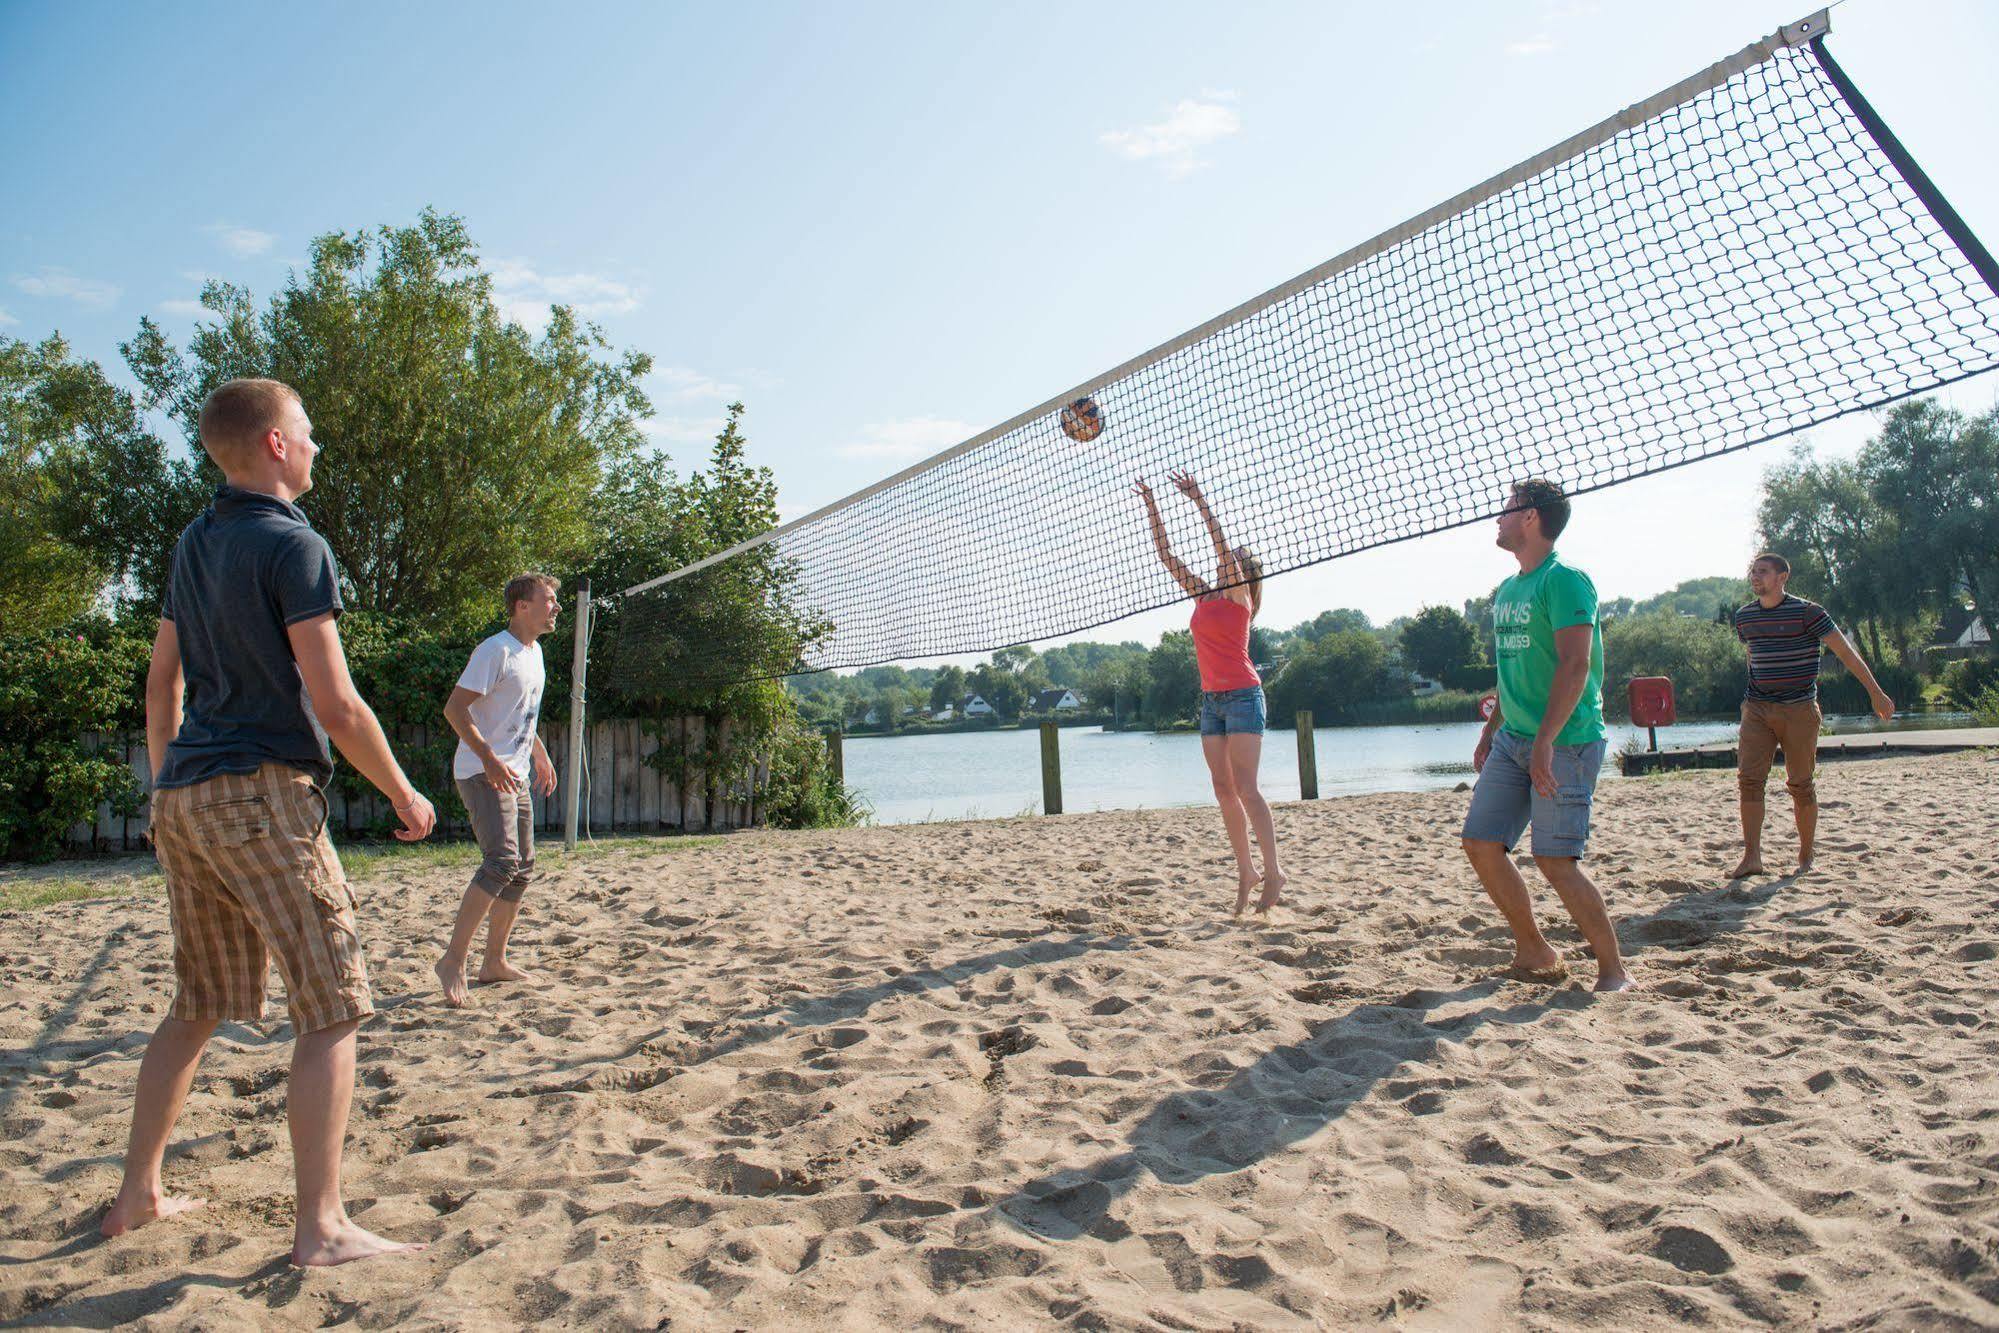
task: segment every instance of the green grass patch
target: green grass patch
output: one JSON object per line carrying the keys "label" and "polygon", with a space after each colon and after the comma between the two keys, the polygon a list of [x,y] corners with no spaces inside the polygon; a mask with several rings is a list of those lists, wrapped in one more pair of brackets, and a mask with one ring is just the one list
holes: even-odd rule
{"label": "green grass patch", "polygon": [[[28,874],[0,880],[0,912],[35,910],[73,901],[162,893],[165,879],[151,863],[130,862],[127,870],[105,861],[103,874]],[[395,874],[458,867],[469,873],[480,860],[479,850],[473,841],[409,843],[338,843],[340,857],[349,877],[364,882]],[[541,870],[615,856],[670,853],[714,845],[723,840],[723,835],[663,835],[655,836],[617,836],[580,842],[574,854],[566,851],[558,838],[537,847],[537,860]]]}
{"label": "green grass patch", "polygon": [[156,870],[148,873],[128,876],[56,876],[24,878],[0,882],[0,912],[25,911],[81,900],[157,893],[163,890],[165,880]]}

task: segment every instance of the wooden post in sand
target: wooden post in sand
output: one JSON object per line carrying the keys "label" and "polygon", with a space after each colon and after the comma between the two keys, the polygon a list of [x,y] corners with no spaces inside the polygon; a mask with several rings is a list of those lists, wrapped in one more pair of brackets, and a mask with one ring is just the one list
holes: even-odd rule
{"label": "wooden post in sand", "polygon": [[1059,728],[1057,723],[1051,721],[1040,724],[1040,748],[1043,791],[1043,810],[1045,814],[1055,815],[1063,813],[1059,750]]}
{"label": "wooden post in sand", "polygon": [[844,730],[843,725],[837,725],[826,733],[826,740],[828,759],[836,782],[844,787],[844,763],[843,746]]}
{"label": "wooden post in sand", "polygon": [[586,681],[591,599],[590,580],[586,577],[579,580],[573,615],[575,620],[570,713],[566,765],[562,778],[564,786],[564,850],[574,851],[578,842],[579,800],[583,785],[583,765],[587,702]]}
{"label": "wooden post in sand", "polygon": [[1315,739],[1313,728],[1313,713],[1309,710],[1298,710],[1295,719],[1301,799],[1309,800],[1318,798]]}

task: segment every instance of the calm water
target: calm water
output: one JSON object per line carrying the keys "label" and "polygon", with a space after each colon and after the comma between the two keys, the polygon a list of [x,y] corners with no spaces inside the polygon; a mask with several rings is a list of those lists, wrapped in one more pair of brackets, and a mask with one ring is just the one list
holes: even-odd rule
{"label": "calm water", "polygon": [[[1003,817],[1040,811],[1041,796],[1038,730],[1006,730],[899,737],[849,737],[844,748],[847,780],[869,800],[880,823]],[[1208,805],[1213,799],[1197,734],[1121,733],[1078,727],[1061,731],[1062,786],[1066,811]],[[1321,796],[1448,787],[1473,778],[1470,758],[1480,727],[1469,722],[1443,725],[1328,728],[1315,732]],[[1295,733],[1287,730],[1267,733],[1261,774],[1263,791],[1272,800],[1296,800],[1299,795]],[[1734,740],[1734,721],[1683,722],[1661,731],[1662,749]],[[1843,732],[1879,728],[1873,718],[1834,718],[1834,729]],[[1612,756],[1628,737],[1643,730],[1613,725],[1609,739]],[[1606,762],[1605,777],[1615,776],[1614,762]]]}

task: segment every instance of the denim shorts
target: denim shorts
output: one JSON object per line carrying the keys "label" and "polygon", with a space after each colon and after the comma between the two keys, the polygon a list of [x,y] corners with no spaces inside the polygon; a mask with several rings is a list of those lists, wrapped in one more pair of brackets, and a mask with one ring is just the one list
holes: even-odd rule
{"label": "denim shorts", "polygon": [[1552,799],[1535,792],[1529,775],[1533,740],[1501,730],[1494,734],[1491,750],[1475,785],[1461,836],[1466,839],[1501,843],[1511,852],[1531,822],[1533,856],[1582,858],[1588,841],[1593,792],[1607,747],[1604,739],[1580,745],[1554,745],[1552,765],[1557,791]]}
{"label": "denim shorts", "polygon": [[1201,692],[1200,733],[1204,736],[1239,734],[1262,734],[1266,729],[1266,708],[1263,690],[1259,686],[1219,692]]}

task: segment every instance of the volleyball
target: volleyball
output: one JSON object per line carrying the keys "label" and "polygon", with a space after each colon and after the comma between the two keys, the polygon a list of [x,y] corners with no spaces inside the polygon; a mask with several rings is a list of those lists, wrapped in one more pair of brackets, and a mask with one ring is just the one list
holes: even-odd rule
{"label": "volleyball", "polygon": [[1095,439],[1102,431],[1104,422],[1101,411],[1093,398],[1085,396],[1076,400],[1063,408],[1061,415],[1061,428],[1068,437],[1078,442],[1088,442]]}

